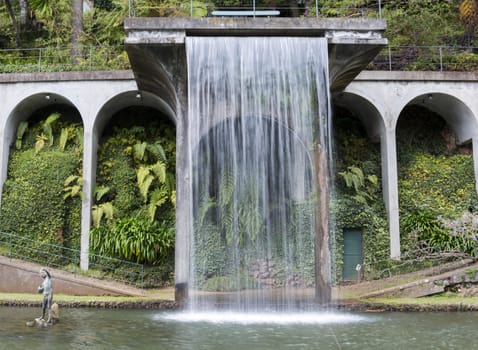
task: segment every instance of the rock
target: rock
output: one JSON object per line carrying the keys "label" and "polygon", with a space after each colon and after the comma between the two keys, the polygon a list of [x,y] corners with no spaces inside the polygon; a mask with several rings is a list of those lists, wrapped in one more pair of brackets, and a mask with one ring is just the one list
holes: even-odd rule
{"label": "rock", "polygon": [[60,318],[59,314],[60,316],[59,306],[57,303],[53,303],[53,304],[51,307],[51,320],[53,324],[58,323]]}

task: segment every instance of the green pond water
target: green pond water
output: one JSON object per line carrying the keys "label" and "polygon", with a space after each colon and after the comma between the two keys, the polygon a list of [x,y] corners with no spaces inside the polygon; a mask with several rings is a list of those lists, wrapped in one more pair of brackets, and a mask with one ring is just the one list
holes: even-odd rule
{"label": "green pond water", "polygon": [[27,327],[26,322],[37,317],[40,310],[33,308],[20,308],[0,307],[0,349],[50,349],[185,349],[232,350],[245,349],[249,350],[262,349],[395,349],[419,350],[424,349],[478,349],[476,338],[478,330],[478,313],[381,313],[377,314],[334,312],[291,314],[269,313],[258,314],[169,312],[146,310],[61,309],[61,323],[47,328]]}

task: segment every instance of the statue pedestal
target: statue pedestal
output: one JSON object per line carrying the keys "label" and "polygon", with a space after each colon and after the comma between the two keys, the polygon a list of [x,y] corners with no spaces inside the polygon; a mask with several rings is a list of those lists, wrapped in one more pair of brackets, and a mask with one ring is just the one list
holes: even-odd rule
{"label": "statue pedestal", "polygon": [[32,321],[28,321],[26,322],[26,326],[31,327],[35,326],[42,327],[47,327],[52,326],[57,323],[59,322],[59,308],[58,304],[54,303],[51,308],[51,318],[50,322],[47,322],[47,321],[40,318],[36,318]]}
{"label": "statue pedestal", "polygon": [[30,327],[36,326],[43,327],[47,327],[53,325],[53,322],[48,322],[45,320],[38,318],[37,318],[32,321],[30,321],[26,322],[26,325]]}

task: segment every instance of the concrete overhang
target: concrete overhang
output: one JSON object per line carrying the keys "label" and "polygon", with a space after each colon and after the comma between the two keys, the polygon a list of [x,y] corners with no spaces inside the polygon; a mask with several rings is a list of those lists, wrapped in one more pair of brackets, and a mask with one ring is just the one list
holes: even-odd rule
{"label": "concrete overhang", "polygon": [[178,98],[184,102],[187,83],[187,66],[185,48],[185,38],[189,36],[251,36],[323,37],[327,39],[329,46],[329,71],[330,89],[333,94],[342,91],[369,63],[386,44],[388,39],[381,37],[386,28],[386,21],[379,19],[314,18],[173,18],[127,18],[124,23],[127,36],[125,40],[126,47],[138,86],[143,90],[166,95],[162,98],[176,111]]}
{"label": "concrete overhang", "polygon": [[182,32],[187,36],[315,36],[324,37],[327,32],[358,33],[374,33],[381,36],[386,27],[386,20],[374,19],[320,18],[262,18],[240,17],[173,18],[167,17],[141,18],[136,17],[125,19],[125,29],[128,34],[125,43],[131,43],[131,33],[138,32],[164,33],[169,32]]}

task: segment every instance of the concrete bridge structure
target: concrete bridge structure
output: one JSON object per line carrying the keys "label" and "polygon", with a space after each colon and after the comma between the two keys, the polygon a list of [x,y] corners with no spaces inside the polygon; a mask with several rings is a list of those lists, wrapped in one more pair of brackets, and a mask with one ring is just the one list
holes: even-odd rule
{"label": "concrete bridge structure", "polygon": [[[329,42],[329,75],[333,104],[347,109],[361,121],[371,140],[381,143],[383,191],[389,219],[391,257],[398,259],[400,255],[398,184],[395,131],[400,114],[405,107],[412,105],[422,106],[441,115],[455,132],[458,143],[477,142],[478,125],[478,74],[454,72],[400,72],[360,71],[386,42],[380,35],[386,26],[381,22],[369,24],[357,22],[348,27],[327,21],[319,23],[295,23],[294,31],[278,22],[261,25],[244,22],[243,26],[215,19],[208,19],[191,29],[190,22],[163,23],[143,21],[137,23],[133,19],[125,25],[129,34],[126,45],[134,71],[73,72],[0,75],[0,187],[6,181],[10,148],[15,142],[17,128],[20,122],[28,119],[35,111],[48,106],[63,105],[76,109],[84,126],[83,191],[81,241],[81,269],[88,269],[89,236],[96,170],[98,144],[105,127],[118,111],[131,106],[148,106],[169,117],[176,124],[177,168],[184,167],[187,156],[187,83],[184,38],[189,35],[214,35],[229,25],[232,35],[252,35],[258,32],[279,36],[285,31],[292,35],[315,35],[327,37]],[[176,234],[176,283],[187,280],[188,261],[187,248],[189,224],[185,216],[189,209],[181,199],[187,198],[189,175],[183,171],[177,174],[177,198],[178,208]],[[478,172],[478,147],[473,147],[476,180]]]}
{"label": "concrete bridge structure", "polygon": [[[478,138],[478,73],[466,72],[409,72],[363,71],[341,92],[334,95],[333,104],[347,109],[361,121],[371,140],[381,143],[383,191],[388,213],[391,242],[391,258],[400,258],[398,184],[395,131],[399,117],[404,108],[411,105],[422,106],[442,116],[455,133],[459,144],[473,142],[473,157],[475,161],[475,179],[478,179]],[[0,178],[2,186],[6,179],[10,148],[15,141],[17,127],[20,122],[27,119],[37,110],[46,106],[62,104],[75,108],[81,116],[84,128],[83,185],[84,196],[82,210],[82,268],[88,268],[89,233],[91,222],[92,193],[96,176],[96,157],[98,142],[105,127],[115,113],[126,107],[137,106],[148,106],[156,109],[160,112],[169,114],[167,106],[153,94],[139,90],[132,71],[41,73],[33,74],[10,74],[0,75],[0,102],[2,106],[0,110]]]}

